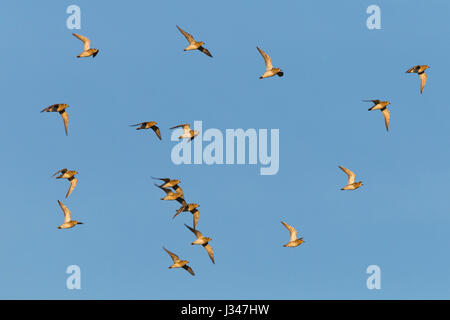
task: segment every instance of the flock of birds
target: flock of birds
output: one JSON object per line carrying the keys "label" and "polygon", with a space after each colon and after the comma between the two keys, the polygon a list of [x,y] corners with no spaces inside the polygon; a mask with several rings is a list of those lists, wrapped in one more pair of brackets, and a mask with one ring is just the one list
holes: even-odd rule
{"label": "flock of birds", "polygon": [[[197,239],[190,244],[194,245],[199,245],[203,246],[212,262],[215,263],[213,249],[209,243],[212,239],[203,235],[197,228],[199,217],[198,203],[186,203],[184,193],[180,185],[180,180],[168,178],[151,178],[163,181],[161,185],[154,184],[166,194],[161,200],[173,200],[178,202],[182,205],[176,212],[173,218],[177,217],[181,212],[188,212],[192,214],[193,218],[193,227],[184,224],[195,236]],[[260,79],[276,76],[282,77],[284,73],[281,69],[273,66],[270,56],[258,47],[257,49],[265,61],[266,70],[260,77]],[[53,176],[59,175],[55,179],[66,179],[71,183],[65,197],[67,199],[73,191],[79,180],[75,177],[79,172],[65,168],[56,172]],[[209,50],[204,47],[204,42],[195,40],[193,36],[182,29],[178,26],[176,26],[190,44],[183,51],[198,50],[210,57],[213,57]],[[61,116],[64,122],[66,136],[68,135],[69,117],[66,109],[70,106],[66,104],[53,104],[40,112],[58,112]],[[369,111],[376,110],[380,110],[384,116],[386,129],[389,130],[390,112],[386,107],[391,103],[388,101],[383,101],[378,100],[362,100],[366,102],[372,102],[373,104]],[[91,48],[89,39],[81,35],[73,33],[73,35],[83,42],[84,46],[84,50],[76,58],[89,57],[94,57],[99,53],[99,49]],[[83,223],[76,220],[72,220],[70,211],[62,202],[58,200],[59,205],[64,214],[64,223],[59,226],[58,229],[67,229]],[[283,247],[296,247],[300,245],[304,242],[303,238],[297,236],[297,232],[295,228],[282,221],[282,225],[287,228],[290,234],[290,240]],[[194,275],[193,269],[188,265],[189,261],[180,259],[177,255],[163,247],[174,262],[169,268],[182,268]],[[416,65],[405,72],[418,74],[420,81],[420,92],[422,93],[427,80],[427,75],[424,71],[430,66],[424,65]],[[359,188],[363,185],[361,181],[355,182],[356,175],[349,169],[339,166],[348,176],[348,183],[340,190],[355,190]],[[180,124],[169,129],[183,128],[183,133],[178,139],[188,139],[191,141],[200,134],[197,130],[192,130],[189,124]],[[136,130],[151,129],[155,132],[156,136],[161,140],[161,133],[156,121],[149,121],[132,125]]]}

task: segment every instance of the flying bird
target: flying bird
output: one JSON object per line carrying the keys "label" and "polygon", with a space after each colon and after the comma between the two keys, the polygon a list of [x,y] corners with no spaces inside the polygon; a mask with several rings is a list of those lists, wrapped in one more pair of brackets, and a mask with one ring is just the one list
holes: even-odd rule
{"label": "flying bird", "polygon": [[153,184],[162,190],[166,193],[166,196],[160,199],[163,200],[175,200],[182,204],[183,206],[187,204],[185,200],[184,199],[183,195],[176,192],[171,191],[170,189],[164,188],[156,184]]}
{"label": "flying bird", "polygon": [[78,172],[73,170],[69,170],[65,168],[64,168],[55,173],[53,176],[60,174],[60,175],[55,178],[58,179],[66,179],[70,182],[70,186],[68,191],[65,197],[66,198],[70,195],[76,186],[78,182],[78,179],[74,176],[79,173]]}
{"label": "flying bird", "polygon": [[258,47],[257,48],[257,49],[260,53],[264,59],[266,67],[266,71],[265,72],[259,79],[261,79],[274,76],[275,75],[279,75],[277,76],[281,77],[285,74],[284,73],[280,68],[274,68],[272,64],[272,61],[269,55],[267,54],[262,50]]}
{"label": "flying bird", "polygon": [[185,225],[190,231],[194,233],[197,239],[193,242],[192,241],[191,245],[201,245],[204,247],[208,254],[212,262],[215,264],[213,250],[209,243],[212,239],[208,237],[203,236],[201,232],[198,230],[192,228],[185,224]]}
{"label": "flying bird", "polygon": [[387,131],[389,130],[390,112],[387,108],[387,104],[388,105],[391,103],[389,101],[371,100],[362,100],[366,102],[371,102],[374,104],[371,108],[367,109],[370,111],[375,110],[380,110],[382,113],[384,117]]}
{"label": "flying bird", "polygon": [[183,206],[179,209],[177,211],[173,217],[173,219],[178,215],[183,212],[188,212],[192,213],[193,217],[193,226],[195,230],[198,223],[199,217],[199,209],[196,209],[200,206],[198,204],[194,203],[189,203],[191,204],[181,205]]}
{"label": "flying bird", "polygon": [[169,265],[169,269],[176,268],[182,268],[189,272],[190,274],[194,276],[195,275],[194,272],[191,267],[188,266],[189,261],[185,260],[181,260],[177,255],[168,250],[164,247],[163,248],[169,255],[172,258],[173,262],[173,263],[170,267]]}
{"label": "flying bird", "polygon": [[182,135],[178,137],[180,138],[178,139],[187,138],[191,141],[198,135],[199,135],[199,131],[191,129],[189,124],[182,124],[169,128],[171,129],[175,129],[181,127],[182,127],[184,131]]}
{"label": "flying bird", "polygon": [[417,73],[419,76],[421,83],[420,92],[422,93],[426,83],[427,79],[427,75],[425,72],[426,69],[430,68],[429,66],[425,65],[417,65],[407,70],[406,73]]}
{"label": "flying bird", "polygon": [[289,230],[290,234],[290,241],[286,244],[282,246],[287,247],[296,247],[303,243],[304,242],[303,238],[297,238],[297,231],[293,227],[282,221],[280,222]]}
{"label": "flying bird", "polygon": [[59,112],[64,122],[65,129],[66,135],[67,137],[68,133],[69,116],[66,110],[69,106],[66,104],[54,104],[44,109],[40,112]]}
{"label": "flying bird", "polygon": [[184,197],[184,193],[181,187],[179,186],[180,180],[174,179],[176,180],[173,180],[169,178],[158,178],[152,177],[153,179],[158,180],[164,181],[164,183],[160,185],[159,186],[159,187],[169,189],[167,188],[171,188],[177,193]]}
{"label": "flying bird", "polygon": [[211,53],[207,49],[203,47],[204,43],[203,41],[198,42],[196,41],[195,40],[192,35],[188,33],[183,30],[177,25],[178,30],[183,34],[189,43],[188,47],[185,48],[184,51],[194,50],[198,50],[202,52],[210,57],[212,57]]}
{"label": "flying bird", "polygon": [[57,228],[60,229],[66,229],[71,228],[78,224],[82,224],[84,223],[79,221],[73,220],[71,220],[71,213],[69,209],[60,201],[58,199],[58,204],[59,204],[64,214],[64,223]]}
{"label": "flying bird", "polygon": [[156,134],[159,139],[161,140],[161,135],[160,130],[158,126],[156,126],[157,122],[153,121],[149,121],[151,122],[144,122],[132,125],[129,126],[134,127],[139,126],[136,130],[148,129],[152,129]]}
{"label": "flying bird", "polygon": [[339,168],[345,172],[348,176],[348,181],[347,185],[340,189],[343,190],[354,190],[362,186],[363,185],[361,181],[359,182],[355,182],[355,179],[356,175],[351,171],[341,166],[338,166]]}
{"label": "flying bird", "polygon": [[93,58],[98,54],[99,50],[95,48],[90,48],[90,41],[88,38],[78,34],[74,33],[72,33],[73,35],[83,42],[84,46],[84,51],[77,56],[77,58],[86,57],[92,56]]}

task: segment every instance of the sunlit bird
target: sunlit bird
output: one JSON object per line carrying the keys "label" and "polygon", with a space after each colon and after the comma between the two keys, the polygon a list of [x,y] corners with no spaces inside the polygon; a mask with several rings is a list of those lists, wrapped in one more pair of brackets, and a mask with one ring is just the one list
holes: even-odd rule
{"label": "sunlit bird", "polygon": [[198,210],[199,205],[196,203],[189,203],[191,204],[182,205],[180,209],[179,208],[173,217],[173,219],[181,213],[184,212],[190,212],[193,216],[193,226],[195,230],[198,223],[199,217],[199,208]]}
{"label": "sunlit bird", "polygon": [[165,182],[158,187],[165,188],[171,188],[177,193],[183,196],[184,198],[184,193],[181,187],[179,186],[180,180],[176,179],[173,180],[169,178],[159,178],[151,177],[154,179],[163,181]]}
{"label": "sunlit bird", "polygon": [[69,116],[66,110],[69,106],[66,104],[54,104],[50,106],[43,109],[41,112],[58,112],[61,116],[64,122],[65,129],[66,135],[67,137],[68,133],[69,117]]}
{"label": "sunlit bird", "polygon": [[66,229],[71,228],[78,224],[82,224],[84,223],[79,221],[73,220],[71,220],[71,213],[69,209],[60,201],[58,199],[58,204],[59,204],[64,214],[64,223],[57,228],[60,229]]}
{"label": "sunlit bird", "polygon": [[138,126],[139,127],[135,129],[137,130],[148,129],[152,129],[156,134],[159,139],[161,140],[161,135],[160,130],[158,126],[156,126],[157,122],[153,121],[149,121],[151,122],[144,122],[132,125],[129,126],[134,127]]}
{"label": "sunlit bird", "polygon": [[213,250],[209,243],[212,239],[210,237],[206,237],[202,235],[202,233],[198,230],[192,228],[185,224],[185,225],[190,231],[194,233],[197,239],[190,244],[193,245],[201,245],[204,247],[208,254],[212,262],[215,264]]}
{"label": "sunlit bird", "polygon": [[53,176],[60,174],[56,179],[66,179],[70,182],[70,186],[65,197],[66,198],[70,195],[76,186],[78,182],[78,179],[74,176],[79,173],[78,172],[73,170],[69,170],[65,168],[64,168],[55,173]]}
{"label": "sunlit bird", "polygon": [[429,66],[425,65],[417,65],[407,70],[406,73],[417,73],[419,76],[421,83],[420,88],[420,92],[422,93],[424,88],[427,81],[427,75],[425,72],[426,69],[430,68]]}
{"label": "sunlit bird", "polygon": [[269,55],[265,53],[265,52],[258,47],[257,48],[257,49],[260,53],[264,59],[265,63],[266,69],[265,73],[261,76],[260,77],[259,79],[261,79],[274,76],[275,75],[279,75],[277,76],[281,77],[285,74],[284,73],[280,68],[274,68],[272,64],[272,61]]}
{"label": "sunlit bird", "polygon": [[189,272],[190,274],[194,276],[195,275],[194,272],[191,267],[188,266],[189,261],[185,260],[181,260],[177,255],[168,250],[164,247],[163,248],[169,255],[172,259],[173,260],[173,264],[167,268],[170,268],[168,269],[177,268],[182,268]]}
{"label": "sunlit bird", "polygon": [[183,195],[176,192],[171,191],[170,189],[164,188],[156,184],[153,184],[162,190],[166,193],[166,196],[160,199],[163,200],[175,200],[182,204],[183,206],[187,204],[185,200],[184,199]]}
{"label": "sunlit bird", "polygon": [[178,26],[176,26],[181,33],[182,33],[189,43],[189,45],[183,50],[185,51],[194,50],[198,50],[202,52],[210,57],[212,57],[211,53],[205,48],[203,46],[205,43],[202,41],[199,42],[195,41],[195,40],[192,35],[183,30]]}
{"label": "sunlit bird", "polygon": [[356,175],[351,171],[341,166],[338,167],[345,172],[348,176],[348,181],[347,185],[340,189],[343,190],[354,190],[362,186],[363,185],[361,181],[359,182],[355,182],[355,179]]}
{"label": "sunlit bird", "polygon": [[293,227],[282,221],[280,222],[289,230],[290,234],[290,241],[286,244],[282,246],[287,247],[296,247],[303,243],[304,242],[303,238],[297,238],[297,231]]}
{"label": "sunlit bird", "polygon": [[93,58],[98,54],[99,50],[95,48],[90,48],[90,41],[88,38],[78,34],[74,33],[72,33],[73,35],[83,42],[84,46],[84,51],[77,56],[77,58],[86,57],[92,56]]}
{"label": "sunlit bird", "polygon": [[381,111],[383,115],[385,120],[385,124],[387,131],[389,130],[390,112],[387,108],[387,107],[390,103],[389,101],[371,100],[363,100],[363,101],[367,102],[371,102],[374,104],[371,108],[367,109],[370,111],[375,110],[379,110]]}
{"label": "sunlit bird", "polygon": [[184,131],[182,135],[178,137],[180,138],[178,139],[187,138],[191,141],[198,135],[199,135],[199,131],[191,129],[189,124],[182,124],[169,128],[171,129],[175,129],[180,127],[183,128]]}

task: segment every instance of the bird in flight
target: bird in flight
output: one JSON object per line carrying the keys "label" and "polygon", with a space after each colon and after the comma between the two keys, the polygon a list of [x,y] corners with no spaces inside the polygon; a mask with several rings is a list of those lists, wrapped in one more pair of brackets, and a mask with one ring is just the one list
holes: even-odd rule
{"label": "bird in flight", "polygon": [[136,130],[148,129],[152,129],[156,134],[159,139],[161,140],[161,135],[160,130],[158,126],[156,126],[157,122],[153,121],[149,121],[151,122],[144,122],[132,125],[129,126],[134,127],[139,126]]}
{"label": "bird in flight", "polygon": [[69,209],[60,201],[58,199],[58,204],[59,204],[64,214],[64,223],[57,228],[60,229],[66,229],[71,228],[78,224],[82,224],[84,223],[79,221],[73,220],[71,220],[71,213]]}
{"label": "bird in flight", "polygon": [[188,33],[183,30],[177,25],[178,30],[182,33],[189,43],[189,45],[183,50],[185,51],[194,50],[198,50],[202,52],[210,57],[212,57],[211,53],[207,49],[203,47],[204,43],[205,42],[200,41],[200,42],[195,41],[195,40],[192,35]]}
{"label": "bird in flight", "polygon": [[380,110],[382,113],[384,117],[387,131],[389,130],[390,112],[387,108],[387,107],[390,103],[389,101],[371,100],[363,100],[363,101],[367,102],[371,102],[374,104],[371,108],[367,109],[370,111],[375,110]]}
{"label": "bird in flight", "polygon": [[163,200],[175,200],[182,204],[183,206],[187,204],[185,200],[184,199],[183,195],[176,192],[171,191],[170,189],[164,188],[156,184],[153,184],[162,190],[166,193],[166,196],[160,199]]}
{"label": "bird in flight", "polygon": [[86,57],[92,56],[93,58],[98,54],[99,50],[94,48],[90,48],[90,41],[88,38],[78,34],[74,33],[72,33],[73,35],[83,42],[84,46],[84,51],[77,56],[77,58]]}
{"label": "bird in flight", "polygon": [[185,260],[181,260],[177,255],[168,250],[164,247],[163,248],[169,255],[172,258],[173,262],[173,263],[170,267],[169,265],[169,269],[176,268],[182,268],[189,272],[190,274],[194,276],[195,275],[194,272],[191,267],[188,266],[189,261]]}
{"label": "bird in flight", "polygon": [[213,250],[209,243],[212,239],[208,237],[203,236],[201,232],[198,230],[192,228],[185,224],[185,225],[190,231],[194,233],[197,239],[193,242],[192,241],[191,245],[201,245],[204,247],[208,254],[212,262],[215,264]]}
{"label": "bird in flight", "polygon": [[169,128],[171,129],[175,129],[180,127],[183,128],[184,131],[182,135],[178,137],[180,138],[178,139],[187,138],[191,141],[198,135],[199,135],[199,131],[191,129],[189,124],[182,124]]}
{"label": "bird in flight", "polygon": [[359,182],[355,182],[355,179],[356,175],[351,171],[341,166],[338,167],[345,172],[348,176],[348,181],[347,185],[340,189],[343,190],[353,190],[357,189],[363,185],[361,181]]}
{"label": "bird in flight", "polygon": [[257,48],[257,49],[260,53],[264,59],[266,67],[266,71],[264,73],[259,79],[261,79],[274,76],[275,75],[279,75],[277,76],[281,77],[285,74],[284,73],[280,68],[274,68],[272,64],[272,61],[269,55],[265,53],[265,52],[258,47]]}
{"label": "bird in flight", "polygon": [[159,187],[169,189],[167,188],[171,188],[177,193],[184,197],[184,193],[181,187],[179,186],[180,180],[177,179],[173,180],[169,178],[158,178],[152,177],[153,179],[158,180],[164,181],[164,183],[160,185],[159,186]]}
{"label": "bird in flight", "polygon": [[58,179],[66,179],[70,182],[70,186],[68,191],[65,197],[66,198],[70,195],[76,186],[78,182],[78,179],[74,176],[79,173],[76,171],[69,170],[66,168],[64,168],[55,173],[53,176],[54,176],[58,174],[61,174],[55,178]]}
{"label": "bird in flight", "polygon": [[425,65],[417,65],[407,70],[406,73],[417,73],[419,76],[421,82],[420,91],[422,93],[424,88],[427,81],[427,75],[425,72],[426,69],[430,68],[429,66]]}
{"label": "bird in flight", "polygon": [[179,209],[177,211],[173,217],[173,219],[181,213],[184,212],[188,212],[192,213],[193,217],[193,226],[195,230],[198,223],[199,217],[199,209],[196,209],[200,206],[196,203],[189,203],[191,204],[181,205],[183,206]]}
{"label": "bird in flight", "polygon": [[304,242],[303,238],[297,238],[297,231],[293,227],[282,221],[280,222],[289,230],[290,234],[290,241],[286,244],[282,246],[287,247],[296,247],[303,243]]}
{"label": "bird in flight", "polygon": [[65,129],[66,135],[67,137],[68,133],[69,116],[66,110],[69,106],[66,104],[54,104],[50,106],[43,109],[41,112],[59,112],[64,122]]}

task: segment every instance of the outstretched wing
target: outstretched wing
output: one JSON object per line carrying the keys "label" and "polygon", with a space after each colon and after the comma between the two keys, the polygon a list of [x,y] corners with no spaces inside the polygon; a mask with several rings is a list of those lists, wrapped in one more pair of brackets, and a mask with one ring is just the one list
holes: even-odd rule
{"label": "outstretched wing", "polygon": [[194,233],[197,238],[199,238],[203,236],[201,232],[197,230],[192,228],[185,224],[185,225],[190,231]]}
{"label": "outstretched wing", "polygon": [[63,110],[65,111],[60,112],[60,114],[64,122],[66,137],[68,134],[69,117],[69,116],[67,111]]}
{"label": "outstretched wing", "polygon": [[210,57],[213,57],[209,50],[205,48],[202,46],[201,46],[197,49]]}
{"label": "outstretched wing", "polygon": [[213,249],[212,248],[209,244],[209,243],[205,244],[203,246],[206,250],[212,262],[215,264],[214,257]]}
{"label": "outstretched wing", "polygon": [[258,47],[257,48],[258,50],[264,59],[267,71],[271,70],[273,67],[271,58],[263,51]]}
{"label": "outstretched wing", "polygon": [[289,230],[290,234],[290,241],[295,241],[297,238],[297,232],[293,227],[282,221],[280,222]]}
{"label": "outstretched wing", "polygon": [[188,124],[180,124],[182,125],[178,125],[170,128],[171,129],[173,129],[181,127],[186,131],[186,130],[190,130],[190,125]]}
{"label": "outstretched wing", "polygon": [[190,274],[194,276],[195,275],[193,269],[187,265],[184,265],[182,268],[189,272]]}
{"label": "outstretched wing", "polygon": [[71,213],[69,209],[60,201],[58,199],[58,204],[59,204],[64,214],[64,222],[66,223],[71,221]]}
{"label": "outstretched wing", "polygon": [[177,25],[176,27],[177,27],[179,31],[183,34],[189,43],[191,43],[195,41],[192,35],[183,30]]}
{"label": "outstretched wing", "polygon": [[385,123],[387,131],[389,130],[390,113],[390,111],[386,108],[382,109],[381,111],[383,114],[385,121]]}
{"label": "outstretched wing", "polygon": [[76,186],[78,182],[78,179],[75,177],[71,177],[73,178],[69,179],[70,183],[70,186],[68,191],[65,197],[66,198],[70,195]]}
{"label": "outstretched wing", "polygon": [[173,261],[175,263],[179,261],[180,261],[179,257],[175,254],[168,250],[164,247],[162,248],[169,254]]}
{"label": "outstretched wing", "polygon": [[159,127],[158,127],[155,125],[150,128],[156,133],[157,137],[161,140],[161,135]]}
{"label": "outstretched wing", "polygon": [[420,90],[421,90],[420,92],[422,93],[424,88],[427,81],[427,75],[424,71],[423,73],[419,74],[419,77],[421,82],[421,86]]}
{"label": "outstretched wing", "polygon": [[65,173],[69,170],[66,168],[63,169],[59,170],[59,171],[52,175],[52,177],[53,177],[59,174],[60,173],[64,174]]}
{"label": "outstretched wing", "polygon": [[84,43],[84,49],[85,51],[90,49],[90,40],[87,38],[78,34],[74,33],[72,34]]}
{"label": "outstretched wing", "polygon": [[338,167],[345,172],[348,176],[348,184],[353,184],[355,182],[355,178],[356,176],[353,172],[348,169],[345,168],[341,166]]}
{"label": "outstretched wing", "polygon": [[196,209],[192,211],[193,217],[193,223],[194,229],[195,229],[198,223],[199,217],[199,211],[200,210]]}

